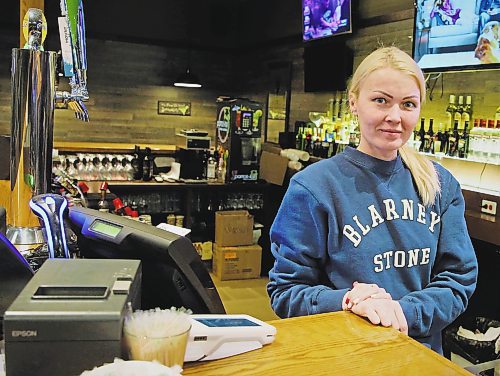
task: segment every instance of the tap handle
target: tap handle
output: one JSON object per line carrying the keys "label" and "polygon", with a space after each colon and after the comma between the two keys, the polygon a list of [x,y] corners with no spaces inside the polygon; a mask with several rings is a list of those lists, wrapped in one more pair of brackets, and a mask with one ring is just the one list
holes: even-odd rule
{"label": "tap handle", "polygon": [[27,43],[24,46],[25,49],[30,49],[39,51],[43,51],[43,43],[46,37],[47,31],[47,23],[44,15],[41,9],[34,8],[29,8],[23,19],[23,34]]}
{"label": "tap handle", "polygon": [[28,204],[32,210],[41,220],[42,225],[45,229],[45,234],[49,250],[49,258],[70,258],[70,256],[67,244],[66,231],[64,225],[64,216],[68,206],[66,199],[60,195],[50,194],[42,194],[33,197]]}
{"label": "tap handle", "polygon": [[70,82],[71,90],[70,97],[67,101],[70,107],[74,110],[76,118],[88,122],[89,118],[88,112],[83,102],[88,100],[89,96],[87,86],[87,62],[86,43],[84,13],[82,0],[61,0],[60,4],[62,16],[59,22],[60,26],[61,42],[65,71],[65,75],[70,77]]}

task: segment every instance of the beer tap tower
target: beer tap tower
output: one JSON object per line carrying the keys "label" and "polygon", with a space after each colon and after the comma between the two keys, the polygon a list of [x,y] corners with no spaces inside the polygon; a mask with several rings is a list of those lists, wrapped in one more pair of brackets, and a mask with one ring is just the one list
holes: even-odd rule
{"label": "beer tap tower", "polygon": [[65,77],[69,77],[71,92],[56,91],[56,69],[57,53],[52,51],[44,51],[43,46],[47,31],[47,24],[41,9],[30,8],[23,20],[23,32],[26,42],[23,48],[13,48],[12,53],[11,80],[12,108],[10,174],[12,222],[7,231],[7,237],[22,252],[27,252],[44,242],[38,220],[29,207],[29,201],[32,196],[49,192],[51,186],[54,110],[56,102],[65,102],[75,113],[76,118],[88,122],[90,117],[84,103],[88,98],[86,71],[87,67],[84,17],[82,0],[61,0],[61,11],[62,15],[59,19],[61,46]]}

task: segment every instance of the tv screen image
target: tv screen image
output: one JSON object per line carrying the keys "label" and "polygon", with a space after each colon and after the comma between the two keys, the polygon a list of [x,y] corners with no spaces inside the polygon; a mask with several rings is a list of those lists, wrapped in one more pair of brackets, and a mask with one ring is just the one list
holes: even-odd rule
{"label": "tv screen image", "polygon": [[413,57],[420,67],[426,72],[439,72],[451,70],[472,70],[479,69],[500,68],[499,30],[500,22],[500,0],[418,0],[416,4],[413,45]]}
{"label": "tv screen image", "polygon": [[351,21],[351,0],[302,0],[303,22],[303,40],[306,41],[314,40],[337,35],[352,32]]}

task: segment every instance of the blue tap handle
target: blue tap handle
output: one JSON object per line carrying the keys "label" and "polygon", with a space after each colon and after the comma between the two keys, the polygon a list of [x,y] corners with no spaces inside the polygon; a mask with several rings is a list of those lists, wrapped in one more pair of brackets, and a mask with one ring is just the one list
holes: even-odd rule
{"label": "blue tap handle", "polygon": [[42,194],[33,197],[28,204],[32,210],[41,220],[45,229],[45,233],[49,250],[49,258],[70,258],[70,254],[68,249],[66,237],[66,231],[64,225],[64,215],[68,207],[68,204],[65,198],[59,195],[53,194]]}

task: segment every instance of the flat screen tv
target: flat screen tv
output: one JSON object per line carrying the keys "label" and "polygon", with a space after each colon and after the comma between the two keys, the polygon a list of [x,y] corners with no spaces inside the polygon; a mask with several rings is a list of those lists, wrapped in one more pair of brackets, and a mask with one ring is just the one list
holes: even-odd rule
{"label": "flat screen tv", "polygon": [[352,32],[351,0],[302,0],[303,30],[303,40],[308,41],[315,40]]}
{"label": "flat screen tv", "polygon": [[494,69],[500,68],[499,30],[500,22],[500,1],[496,0],[416,0],[413,42],[413,57],[424,72],[437,72],[463,70]]}

